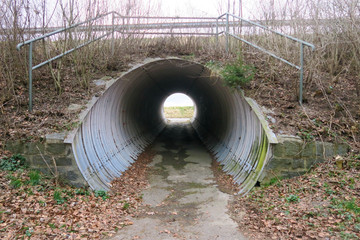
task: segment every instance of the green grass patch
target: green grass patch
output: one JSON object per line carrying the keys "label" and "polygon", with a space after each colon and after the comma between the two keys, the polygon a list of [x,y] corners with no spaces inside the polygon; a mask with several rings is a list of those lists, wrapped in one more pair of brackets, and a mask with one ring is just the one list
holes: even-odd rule
{"label": "green grass patch", "polygon": [[164,107],[164,113],[166,118],[192,118],[194,115],[194,106],[177,106],[175,107]]}
{"label": "green grass patch", "polygon": [[21,180],[22,179],[11,179],[10,184],[11,187],[15,189],[20,188],[23,184]]}
{"label": "green grass patch", "polygon": [[53,197],[53,198],[56,202],[58,204],[62,204],[67,200],[61,195],[63,194],[59,191],[55,191]]}
{"label": "green grass patch", "polygon": [[40,184],[41,176],[39,172],[37,171],[30,171],[29,174],[30,182],[29,180],[30,185],[35,186]]}

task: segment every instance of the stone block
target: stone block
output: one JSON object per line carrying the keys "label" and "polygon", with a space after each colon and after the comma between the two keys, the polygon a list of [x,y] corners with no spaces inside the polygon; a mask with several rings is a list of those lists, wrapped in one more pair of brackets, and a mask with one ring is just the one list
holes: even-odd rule
{"label": "stone block", "polygon": [[291,157],[299,157],[301,153],[302,147],[302,141],[295,140],[291,141],[287,140],[283,142],[284,152],[284,156]]}
{"label": "stone block", "polygon": [[274,144],[272,145],[273,155],[276,157],[283,157],[284,155],[284,147],[282,143],[278,144]]}
{"label": "stone block", "polygon": [[292,159],[272,158],[269,163],[267,168],[270,169],[274,171],[275,170],[291,168],[292,164]]}
{"label": "stone block", "polygon": [[348,144],[336,144],[336,154],[339,155],[346,155],[349,151],[350,149]]}
{"label": "stone block", "polygon": [[293,159],[292,164],[292,168],[295,169],[304,169],[305,167],[305,162],[306,160],[302,158],[298,159]]}
{"label": "stone block", "polygon": [[24,152],[24,143],[19,141],[11,142],[10,141],[5,143],[5,149],[9,151],[14,154],[23,154]]}
{"label": "stone block", "polygon": [[316,156],[324,158],[328,158],[334,156],[334,144],[326,142],[322,143],[323,142],[316,142]]}
{"label": "stone block", "polygon": [[24,154],[27,155],[35,155],[44,154],[45,147],[44,146],[42,143],[26,143],[24,149]]}
{"label": "stone block", "polygon": [[66,155],[66,144],[62,143],[51,143],[46,145],[46,149],[47,153],[54,155]]}
{"label": "stone block", "polygon": [[64,133],[55,133],[47,134],[46,137],[46,143],[50,143],[48,144],[55,143],[63,143],[66,136],[66,133],[62,132]]}
{"label": "stone block", "polygon": [[[32,164],[36,167],[47,167],[47,165],[48,164],[51,168],[53,165],[53,161],[51,157],[49,156],[43,156],[43,157],[40,155],[36,155],[32,157]],[[46,161],[48,163],[46,164],[45,162]],[[44,158],[46,160],[44,161]]]}
{"label": "stone block", "polygon": [[58,157],[60,158],[55,158],[56,164],[58,166],[71,166],[73,161],[73,159],[72,158],[64,157]]}
{"label": "stone block", "polygon": [[301,156],[304,157],[312,157],[316,156],[316,144],[315,142],[311,142],[306,144],[305,145],[302,150],[301,152]]}

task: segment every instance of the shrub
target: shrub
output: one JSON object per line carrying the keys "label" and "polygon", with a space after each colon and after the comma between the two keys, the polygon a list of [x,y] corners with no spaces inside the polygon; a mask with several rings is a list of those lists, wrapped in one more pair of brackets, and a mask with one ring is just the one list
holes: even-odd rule
{"label": "shrub", "polygon": [[19,169],[23,169],[26,168],[26,159],[22,156],[19,154],[15,154],[9,158],[7,157],[2,158],[0,161],[0,168],[1,170],[10,171],[15,171]]}
{"label": "shrub", "polygon": [[235,62],[230,64],[226,64],[223,68],[220,73],[226,85],[226,86],[234,88],[247,86],[246,85],[254,78],[255,73],[255,69],[254,67],[249,65],[245,65],[241,59],[239,59],[239,60]]}

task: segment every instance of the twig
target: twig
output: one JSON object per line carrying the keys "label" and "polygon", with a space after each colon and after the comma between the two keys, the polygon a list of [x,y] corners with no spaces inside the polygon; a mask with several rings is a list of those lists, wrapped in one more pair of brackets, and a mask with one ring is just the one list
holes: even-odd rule
{"label": "twig", "polygon": [[44,157],[41,151],[37,145],[36,148],[37,148],[39,152],[41,157],[47,166],[53,176],[55,176],[55,175],[51,168]]}
{"label": "twig", "polygon": [[58,179],[59,175],[56,162],[54,157],[52,157],[53,162],[55,170],[55,176],[54,174],[55,182],[55,186],[58,186]]}
{"label": "twig", "polygon": [[49,170],[53,176],[55,181],[55,186],[58,186],[58,183],[59,175],[56,162],[54,157],[52,157],[52,159],[54,167],[55,173],[47,162],[38,146],[35,147],[37,148],[39,152],[41,157],[47,166]]}

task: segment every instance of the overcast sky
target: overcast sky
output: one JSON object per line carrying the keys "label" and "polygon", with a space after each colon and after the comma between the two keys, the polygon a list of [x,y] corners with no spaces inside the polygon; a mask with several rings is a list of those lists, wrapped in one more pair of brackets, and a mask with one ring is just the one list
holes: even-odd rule
{"label": "overcast sky", "polygon": [[[173,16],[203,16],[214,17],[226,12],[227,10],[226,6],[227,0],[161,0],[161,9],[164,15]],[[254,3],[258,0],[242,0],[243,9],[244,17],[250,17],[254,12]],[[238,4],[239,0],[235,2]],[[233,0],[230,1],[233,2]],[[238,9],[238,7],[235,8]],[[238,13],[238,11],[235,12]]]}
{"label": "overcast sky", "polygon": [[180,93],[176,93],[171,95],[170,95],[166,100],[164,104],[165,107],[176,106],[194,106],[194,104],[192,100],[187,95]]}
{"label": "overcast sky", "polygon": [[[166,16],[193,16],[210,17],[214,17],[218,16],[223,13],[227,12],[227,6],[228,0],[152,0],[153,2],[157,1],[161,7],[161,15]],[[230,0],[231,5],[231,9],[234,7],[232,3],[235,3],[235,14],[238,15],[240,2],[242,2],[243,17],[248,18],[256,18],[262,6],[266,8],[269,4],[271,0]],[[285,1],[286,0],[274,0],[276,6]]]}

